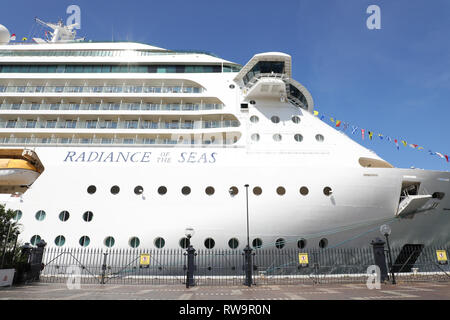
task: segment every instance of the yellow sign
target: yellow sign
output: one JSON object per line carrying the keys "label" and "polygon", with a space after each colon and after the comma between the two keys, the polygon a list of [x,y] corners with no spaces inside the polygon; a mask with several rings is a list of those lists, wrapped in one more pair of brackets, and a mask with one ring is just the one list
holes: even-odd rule
{"label": "yellow sign", "polygon": [[447,258],[447,254],[445,250],[436,250],[436,251],[438,262],[443,263],[447,263],[448,259]]}
{"label": "yellow sign", "polygon": [[299,264],[304,265],[308,265],[309,261],[308,263],[308,254],[306,253],[299,253]]}
{"label": "yellow sign", "polygon": [[140,257],[140,264],[141,266],[145,265],[143,266],[148,266],[150,263],[150,254],[141,254]]}

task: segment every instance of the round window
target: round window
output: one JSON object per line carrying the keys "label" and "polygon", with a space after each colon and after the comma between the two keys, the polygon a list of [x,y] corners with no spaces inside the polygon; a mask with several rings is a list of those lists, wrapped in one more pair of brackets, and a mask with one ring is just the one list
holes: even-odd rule
{"label": "round window", "polygon": [[86,247],[88,246],[90,242],[90,238],[87,236],[83,236],[79,239],[79,243],[82,247]]}
{"label": "round window", "polygon": [[62,211],[61,213],[60,211],[59,218],[62,221],[66,221],[68,220],[70,215],[68,211]]}
{"label": "round window", "polygon": [[228,242],[228,244],[231,249],[235,249],[239,246],[239,242],[238,239],[234,238],[231,238]]}
{"label": "round window", "polygon": [[134,192],[136,195],[140,195],[142,194],[144,189],[143,188],[142,186],[137,186],[134,188]]}
{"label": "round window", "polygon": [[88,211],[84,212],[83,216],[83,220],[87,222],[90,222],[91,221],[93,217],[93,213],[91,211]]}
{"label": "round window", "polygon": [[212,195],[215,193],[215,189],[211,186],[208,186],[205,190],[205,192],[206,194],[211,196]]}
{"label": "round window", "polygon": [[276,191],[279,196],[280,194],[280,196],[285,194],[286,192],[285,188],[281,186],[279,187],[278,187]]}
{"label": "round window", "polygon": [[253,188],[253,193],[258,196],[262,194],[262,188],[258,186]]}
{"label": "round window", "polygon": [[160,249],[164,247],[165,246],[165,242],[164,238],[160,237],[158,237],[154,240],[154,244],[156,248]]}
{"label": "round window", "polygon": [[109,236],[106,239],[105,237],[104,244],[107,247],[113,247],[115,243],[115,239],[113,237]]}
{"label": "round window", "polygon": [[235,87],[235,85],[234,84],[230,84],[229,87],[230,89],[234,89]]}
{"label": "round window", "polygon": [[318,142],[323,142],[324,140],[324,136],[320,134],[317,134],[315,137]]}
{"label": "round window", "polygon": [[327,188],[326,186],[323,190],[324,195],[329,196],[332,194],[332,190],[331,188],[327,186]]}
{"label": "round window", "polygon": [[63,246],[65,242],[65,237],[61,235],[60,235],[56,237],[55,240],[55,245],[58,246]]}
{"label": "round window", "polygon": [[259,238],[255,238],[252,242],[252,246],[255,248],[261,248],[262,246],[262,240]]}
{"label": "round window", "polygon": [[180,238],[179,244],[181,248],[185,249],[189,246],[190,242],[191,241],[187,238],[185,237],[181,239]]}
{"label": "round window", "polygon": [[300,142],[303,140],[303,136],[300,134],[295,134],[294,137],[295,141]]}
{"label": "round window", "polygon": [[140,242],[139,238],[135,237],[132,237],[129,241],[129,246],[133,248],[135,248],[139,247],[140,243]]}
{"label": "round window", "polygon": [[112,187],[111,186],[110,192],[115,195],[119,193],[120,192],[120,188],[116,185]]}
{"label": "round window", "polygon": [[30,239],[30,243],[33,245],[37,245],[40,242],[41,238],[39,235],[35,235]]}
{"label": "round window", "polygon": [[273,136],[273,140],[278,142],[282,140],[282,138],[281,134],[274,134]]}
{"label": "round window", "polygon": [[276,124],[280,122],[280,118],[277,116],[272,116],[271,119],[272,122]]}
{"label": "round window", "polygon": [[251,135],[251,139],[254,141],[259,141],[260,139],[260,138],[259,134],[256,133]]}
{"label": "round window", "polygon": [[15,210],[14,213],[15,214],[13,219],[16,221],[19,221],[21,219],[22,215],[22,211],[20,210]]}
{"label": "round window", "polygon": [[207,249],[211,249],[214,248],[215,244],[215,243],[214,239],[210,238],[206,238],[208,239],[205,239],[204,244]]}
{"label": "round window", "polygon": [[239,191],[237,187],[233,186],[231,188],[230,186],[229,192],[231,196],[233,196],[237,195]]}
{"label": "round window", "polygon": [[293,116],[292,119],[293,122],[297,124],[300,123],[301,120],[299,116]]}
{"label": "round window", "polygon": [[92,185],[91,185],[87,188],[87,192],[90,194],[94,194],[96,191],[96,186]]}
{"label": "round window", "polygon": [[280,238],[276,240],[275,245],[277,249],[282,249],[285,245],[286,241],[284,240],[286,239]]}
{"label": "round window", "polygon": [[255,115],[254,115],[250,117],[250,121],[253,123],[258,123],[259,122],[259,118]]}
{"label": "round window", "polygon": [[192,192],[191,191],[190,187],[186,186],[185,185],[182,189],[182,194],[184,195],[188,195]]}
{"label": "round window", "polygon": [[40,221],[44,220],[46,215],[45,211],[41,210],[39,210],[35,215],[36,220]]}
{"label": "round window", "polygon": [[320,240],[319,243],[319,247],[323,249],[327,247],[328,245],[328,240],[325,238],[324,238]]}
{"label": "round window", "polygon": [[302,249],[306,247],[306,243],[307,243],[305,239],[301,239],[297,241],[297,247],[300,249]]}
{"label": "round window", "polygon": [[309,192],[308,188],[304,186],[300,188],[300,194],[304,196],[308,194]]}
{"label": "round window", "polygon": [[160,186],[158,189],[158,193],[161,195],[163,195],[167,193],[167,188],[164,186]]}

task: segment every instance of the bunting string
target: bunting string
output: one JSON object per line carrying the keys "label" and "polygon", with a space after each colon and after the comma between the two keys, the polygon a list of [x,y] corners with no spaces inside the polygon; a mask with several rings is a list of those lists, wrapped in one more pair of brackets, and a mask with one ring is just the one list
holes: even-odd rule
{"label": "bunting string", "polygon": [[436,152],[424,147],[417,144],[409,143],[405,140],[400,139],[385,135],[381,133],[376,133],[372,130],[368,130],[359,126],[328,116],[315,110],[313,114],[316,117],[325,122],[330,121],[334,127],[344,132],[351,131],[351,135],[360,134],[363,141],[367,139],[372,140],[377,137],[381,140],[389,142],[394,144],[398,151],[401,145],[420,151],[428,149],[428,153],[432,156],[437,156],[449,162],[449,156],[440,152]]}

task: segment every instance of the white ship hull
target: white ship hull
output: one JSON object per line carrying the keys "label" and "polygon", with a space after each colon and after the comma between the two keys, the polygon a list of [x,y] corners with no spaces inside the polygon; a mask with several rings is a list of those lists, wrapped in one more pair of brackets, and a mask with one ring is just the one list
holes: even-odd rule
{"label": "white ship hull", "polygon": [[[246,244],[246,203],[245,184],[249,184],[250,241],[260,237],[263,248],[275,248],[276,239],[284,239],[287,247],[296,247],[299,239],[306,239],[306,248],[317,248],[321,239],[327,239],[329,247],[353,247],[368,246],[371,240],[380,236],[379,226],[386,223],[392,227],[392,244],[400,246],[406,243],[450,244],[450,204],[448,196],[441,200],[431,198],[420,212],[408,218],[396,218],[402,181],[420,181],[422,190],[450,193],[450,173],[427,171],[414,169],[372,168],[350,168],[344,169],[304,163],[308,156],[303,154],[266,154],[264,164],[257,164],[262,153],[233,148],[38,148],[36,150],[47,169],[22,198],[22,202],[10,203],[10,207],[23,211],[22,222],[26,227],[21,235],[22,241],[30,241],[31,236],[38,235],[52,246],[55,238],[63,234],[66,240],[65,246],[77,247],[81,236],[90,237],[90,247],[104,247],[104,240],[111,235],[115,240],[114,247],[128,247],[131,237],[138,237],[142,248],[154,248],[157,236],[165,239],[165,248],[178,248],[186,227],[193,227],[196,232],[191,242],[196,248],[205,248],[204,241],[208,238],[214,239],[216,248],[228,248],[229,238],[239,239],[238,249],[243,249]],[[92,222],[83,221],[82,214],[87,211],[93,212]],[[37,210],[45,210],[45,220],[38,221],[35,217]],[[69,211],[69,219],[63,222],[57,216],[63,211]],[[228,191],[231,186],[236,186],[240,192],[232,198]],[[333,195],[326,197],[322,190],[327,186],[332,187]],[[136,195],[132,190],[139,185],[144,189],[143,195]],[[109,190],[114,185],[120,186],[120,192],[114,196]],[[183,195],[180,190],[185,186],[192,188],[190,195]],[[86,188],[94,184],[98,190],[93,194],[88,194]],[[215,190],[214,195],[207,195],[204,189],[211,185]],[[257,185],[263,190],[258,197],[251,191]],[[305,197],[298,192],[305,185],[310,191]],[[157,189],[164,185],[168,190],[165,195],[158,194]],[[89,161],[101,153],[105,162]],[[281,185],[287,192],[281,196],[275,190]],[[128,160],[116,158],[120,151]]]}

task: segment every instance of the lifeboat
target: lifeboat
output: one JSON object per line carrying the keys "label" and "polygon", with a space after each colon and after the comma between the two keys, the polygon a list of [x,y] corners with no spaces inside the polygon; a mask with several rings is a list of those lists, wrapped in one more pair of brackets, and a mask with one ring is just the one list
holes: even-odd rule
{"label": "lifeboat", "polygon": [[31,150],[21,148],[23,149],[0,149],[0,193],[10,193],[23,192],[31,186],[44,170],[44,168],[40,160],[35,152]]}

